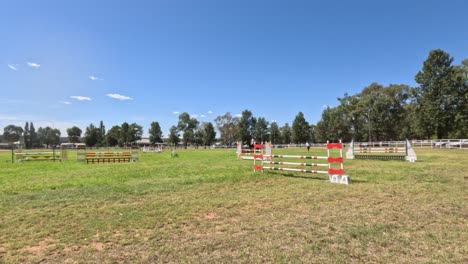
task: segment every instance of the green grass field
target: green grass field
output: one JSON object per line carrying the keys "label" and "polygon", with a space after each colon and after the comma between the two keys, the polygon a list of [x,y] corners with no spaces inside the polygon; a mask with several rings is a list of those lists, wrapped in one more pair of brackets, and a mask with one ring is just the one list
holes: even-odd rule
{"label": "green grass field", "polygon": [[[345,160],[345,170],[354,183],[347,186],[327,182],[327,175],[274,172],[261,174],[252,172],[252,161],[236,160],[235,150],[178,150],[179,157],[171,158],[170,152],[141,154],[139,162],[122,164],[79,164],[73,161],[73,153],[69,162],[27,162],[10,164],[10,152],[0,152],[0,262],[11,263],[104,263],[202,262],[206,263],[237,262],[359,263],[366,262],[401,263],[466,263],[468,259],[467,201],[468,171],[468,152],[464,150],[416,149],[418,162]],[[307,154],[304,149],[273,149],[274,154]]]}

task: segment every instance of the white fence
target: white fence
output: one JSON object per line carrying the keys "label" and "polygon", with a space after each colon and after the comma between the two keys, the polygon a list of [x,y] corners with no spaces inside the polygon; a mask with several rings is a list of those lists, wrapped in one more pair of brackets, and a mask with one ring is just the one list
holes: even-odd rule
{"label": "white fence", "polygon": [[[410,140],[411,144],[413,148],[435,148],[464,149],[468,149],[468,139],[435,139],[431,140]],[[375,141],[373,142],[354,142],[355,146],[366,147],[405,147],[405,141]],[[271,147],[276,148],[305,148],[305,144],[276,144]],[[311,144],[311,147],[324,147],[327,145],[324,143],[318,143],[314,144]],[[343,143],[346,148],[350,143]]]}
{"label": "white fence", "polygon": [[[468,149],[468,139],[436,139],[432,140],[409,140],[413,148],[435,148],[464,149]],[[400,147],[405,145],[405,141],[377,141],[373,142],[357,142],[353,143],[357,146],[366,147]]]}
{"label": "white fence", "polygon": [[468,139],[441,139],[437,140],[412,140],[411,142],[413,147],[418,148],[451,148],[468,149]]}
{"label": "white fence", "polygon": [[[436,139],[432,140],[409,140],[413,148],[448,148],[452,149],[456,148],[461,149],[468,149],[468,139]],[[385,141],[363,142],[358,142],[354,141],[355,146],[366,147],[405,147],[405,141]],[[272,148],[306,148],[306,144],[304,143],[302,144],[272,144]],[[213,145],[206,148],[215,149],[236,149],[237,146],[233,145],[232,146],[220,145]],[[313,149],[318,147],[322,148],[326,147],[326,143],[311,143],[310,145]],[[129,149],[131,148],[108,147],[104,147],[102,148],[87,148],[90,149],[110,149],[108,148],[117,149]],[[204,149],[205,150],[205,146],[193,146],[189,144],[187,147],[191,149],[195,148]],[[343,147],[346,148],[348,147],[350,142],[346,142],[348,143],[343,143]],[[184,148],[183,144],[178,144],[176,148]],[[171,148],[171,146],[163,146],[163,149]],[[244,147],[248,148],[248,145],[244,145]]]}

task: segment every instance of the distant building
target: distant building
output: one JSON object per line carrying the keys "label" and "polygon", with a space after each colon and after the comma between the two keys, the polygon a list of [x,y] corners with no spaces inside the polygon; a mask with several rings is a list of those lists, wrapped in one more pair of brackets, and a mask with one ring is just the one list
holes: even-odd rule
{"label": "distant building", "polygon": [[136,141],[137,145],[140,146],[147,146],[151,145],[150,141],[148,137],[142,137],[140,140]]}
{"label": "distant building", "polygon": [[0,143],[0,149],[11,149],[11,145],[8,143]]}
{"label": "distant building", "polygon": [[[140,140],[136,141],[136,144],[139,146],[148,146],[153,145],[150,142],[149,137],[142,137]],[[168,138],[163,138],[163,143],[161,144],[166,145],[167,143]]]}

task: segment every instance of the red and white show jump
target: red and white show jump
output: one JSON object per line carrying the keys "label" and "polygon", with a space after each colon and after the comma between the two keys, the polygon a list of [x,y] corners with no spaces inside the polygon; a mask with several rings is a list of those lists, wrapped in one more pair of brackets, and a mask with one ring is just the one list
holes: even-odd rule
{"label": "red and white show jump", "polygon": [[[238,158],[243,158],[244,155],[250,156],[257,152],[260,153],[261,150],[255,150],[255,148],[250,149],[248,148],[242,148],[242,142],[237,142],[237,148],[236,153]],[[247,159],[249,159],[248,157]]]}
{"label": "red and white show jump", "polygon": [[[350,180],[349,176],[344,174],[342,145],[341,141],[338,143],[331,143],[327,142],[327,156],[316,156],[294,155],[271,155],[271,144],[266,142],[265,151],[263,149],[263,144],[254,144],[254,150],[260,150],[258,154],[253,154],[254,166],[253,165],[254,171],[274,170],[285,171],[289,171],[307,173],[328,174],[330,182],[344,184],[349,184]],[[314,159],[323,163],[290,162],[292,161],[276,161],[273,159]],[[299,167],[326,167],[328,170],[314,170],[298,168]],[[339,149],[339,157],[332,157],[330,153],[330,149]],[[284,165],[282,167],[265,166],[265,164],[270,164]],[[283,167],[285,165],[292,165],[288,167]],[[260,161],[260,164],[256,163]],[[295,166],[297,167],[290,167]]]}

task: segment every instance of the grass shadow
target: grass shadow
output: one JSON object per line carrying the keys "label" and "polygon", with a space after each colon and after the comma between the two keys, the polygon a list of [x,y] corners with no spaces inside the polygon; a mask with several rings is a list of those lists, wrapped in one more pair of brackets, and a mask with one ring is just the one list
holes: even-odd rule
{"label": "grass shadow", "polygon": [[328,178],[316,176],[300,175],[290,173],[272,172],[267,172],[270,174],[286,177],[293,178],[299,178],[313,180],[323,180],[327,181],[328,179]]}
{"label": "grass shadow", "polygon": [[[327,181],[329,180],[327,176],[327,178],[318,176],[298,175],[289,173],[280,173],[276,172],[274,173],[268,172],[272,174],[290,178],[295,178],[311,180],[318,180]],[[369,181],[365,180],[354,180],[351,176],[351,183],[366,183]]]}
{"label": "grass shadow", "polygon": [[357,184],[355,183],[359,184],[364,183],[368,183],[368,181],[366,180],[356,180],[351,177],[350,177],[352,185],[353,184]]}

